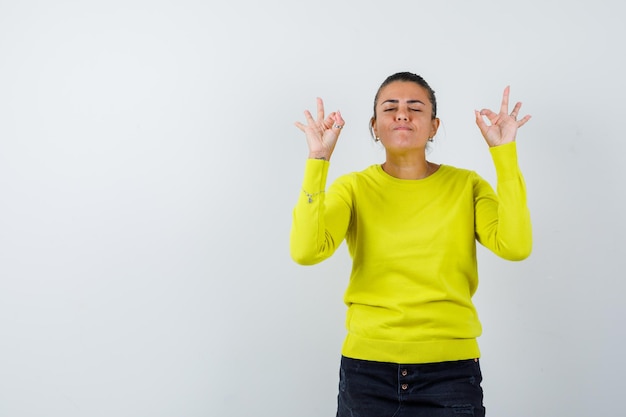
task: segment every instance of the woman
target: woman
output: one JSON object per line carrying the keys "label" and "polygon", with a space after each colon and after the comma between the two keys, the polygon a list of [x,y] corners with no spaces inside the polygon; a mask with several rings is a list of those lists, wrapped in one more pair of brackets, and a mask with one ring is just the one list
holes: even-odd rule
{"label": "woman", "polygon": [[504,259],[522,260],[531,252],[531,227],[523,178],[518,166],[515,139],[517,130],[531,118],[527,115],[518,120],[521,102],[508,114],[509,88],[505,88],[499,113],[486,109],[475,111],[476,122],[489,147],[497,174],[497,195],[487,182],[472,171],[426,161],[426,149],[439,127],[434,92],[422,77],[408,72],[393,74],[383,82],[375,97],[370,127],[373,135],[385,148],[385,163],[339,177],[325,192],[329,160],[345,122],[338,111],[325,116],[322,99],[317,100],[317,120],[305,110],[306,123],[295,122],[305,134],[309,150],[301,194],[294,210],[290,244],[292,259],[301,264],[315,264],[329,257],[345,238],[353,263],[350,280],[344,299],[347,306],[347,334],[342,350],[337,416],[370,416],[374,417],[484,415],[477,338],[482,330],[472,299],[478,284],[476,253],[476,240]]}

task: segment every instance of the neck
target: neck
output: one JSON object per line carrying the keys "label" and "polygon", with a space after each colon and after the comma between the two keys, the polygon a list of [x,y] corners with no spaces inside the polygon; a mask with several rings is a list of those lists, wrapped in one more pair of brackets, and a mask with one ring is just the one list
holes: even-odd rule
{"label": "neck", "polygon": [[388,174],[396,178],[414,180],[423,179],[429,176],[432,172],[430,164],[425,158],[413,161],[403,161],[391,160],[388,158],[385,163],[382,164],[382,169]]}

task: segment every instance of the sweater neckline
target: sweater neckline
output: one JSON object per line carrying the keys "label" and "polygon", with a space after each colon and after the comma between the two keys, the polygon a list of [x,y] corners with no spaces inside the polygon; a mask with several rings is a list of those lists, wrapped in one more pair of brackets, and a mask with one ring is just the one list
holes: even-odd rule
{"label": "sweater neckline", "polygon": [[402,179],[394,177],[386,172],[382,169],[382,164],[376,164],[375,167],[378,174],[386,181],[394,184],[411,186],[420,184],[419,185],[428,183],[436,179],[440,175],[441,171],[447,169],[444,164],[439,164],[438,169],[425,178],[419,179]]}

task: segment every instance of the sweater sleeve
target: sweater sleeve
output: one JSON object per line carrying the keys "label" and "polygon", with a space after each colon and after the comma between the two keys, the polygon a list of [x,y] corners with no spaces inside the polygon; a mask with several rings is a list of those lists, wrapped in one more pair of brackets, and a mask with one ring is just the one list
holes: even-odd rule
{"label": "sweater sleeve", "polygon": [[328,161],[312,159],[307,159],[302,189],[293,212],[292,223],[290,235],[290,253],[293,260],[301,265],[310,265],[318,263],[330,257],[340,245],[345,237],[351,218],[351,205],[347,197],[346,188],[339,185],[339,181],[331,186],[328,192],[325,192],[329,163]]}
{"label": "sweater sleeve", "polygon": [[497,195],[485,180],[478,178],[474,186],[475,204],[475,229],[477,240],[483,245],[502,258],[509,260],[523,260],[529,256],[532,248],[532,232],[530,214],[527,206],[525,181],[518,166],[516,144],[513,142],[508,144],[490,148],[496,171],[497,181]]}

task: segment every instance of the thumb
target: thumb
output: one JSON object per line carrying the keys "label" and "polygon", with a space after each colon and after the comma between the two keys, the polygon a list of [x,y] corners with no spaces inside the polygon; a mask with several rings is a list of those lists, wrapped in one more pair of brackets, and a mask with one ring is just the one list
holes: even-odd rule
{"label": "thumb", "polygon": [[484,132],[488,127],[484,120],[482,115],[480,111],[476,110],[475,111],[475,121],[481,132]]}

